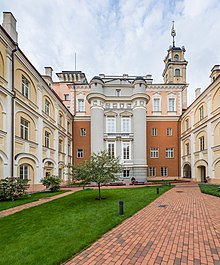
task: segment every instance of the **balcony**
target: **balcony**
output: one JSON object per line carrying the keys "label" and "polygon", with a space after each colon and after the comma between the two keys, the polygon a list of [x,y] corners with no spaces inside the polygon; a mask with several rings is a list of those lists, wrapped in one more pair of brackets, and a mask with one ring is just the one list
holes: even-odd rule
{"label": "balcony", "polygon": [[122,133],[118,132],[114,132],[116,133],[104,133],[104,140],[133,140],[134,136],[134,134],[133,133],[121,132]]}

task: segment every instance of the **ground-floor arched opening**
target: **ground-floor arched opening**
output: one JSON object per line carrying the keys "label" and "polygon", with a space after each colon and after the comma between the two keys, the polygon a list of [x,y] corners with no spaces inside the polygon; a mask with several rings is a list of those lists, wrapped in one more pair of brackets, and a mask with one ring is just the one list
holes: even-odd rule
{"label": "ground-floor arched opening", "polygon": [[198,166],[198,171],[199,177],[201,182],[206,182],[206,167],[204,166]]}
{"label": "ground-floor arched opening", "polygon": [[45,161],[44,164],[44,178],[46,178],[50,176],[54,175],[54,163],[51,161]]}
{"label": "ground-floor arched opening", "polygon": [[191,172],[191,166],[189,164],[185,164],[183,168],[183,178],[191,178],[192,177]]}

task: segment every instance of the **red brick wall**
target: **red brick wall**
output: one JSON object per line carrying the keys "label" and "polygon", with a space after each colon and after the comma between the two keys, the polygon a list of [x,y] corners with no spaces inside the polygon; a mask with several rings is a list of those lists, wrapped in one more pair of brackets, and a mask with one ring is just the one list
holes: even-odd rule
{"label": "red brick wall", "polygon": [[[156,167],[156,176],[161,176],[161,167],[168,167],[168,176],[172,177],[176,177],[180,176],[180,134],[179,136],[180,129],[180,125],[178,121],[147,121],[147,157],[148,171],[147,176],[149,176],[149,167]],[[159,148],[159,158],[150,158],[150,148]],[[166,148],[174,148],[174,158],[166,158]],[[157,128],[157,136],[152,136],[152,128]],[[167,128],[172,128],[172,136],[167,136]]]}
{"label": "red brick wall", "polygon": [[[90,121],[74,121],[73,124],[73,163],[76,164],[81,163],[89,158],[91,153],[91,149],[90,130]],[[77,158],[77,149],[83,149],[84,151],[84,158]],[[86,130],[86,136],[80,136],[80,128],[85,128]]]}

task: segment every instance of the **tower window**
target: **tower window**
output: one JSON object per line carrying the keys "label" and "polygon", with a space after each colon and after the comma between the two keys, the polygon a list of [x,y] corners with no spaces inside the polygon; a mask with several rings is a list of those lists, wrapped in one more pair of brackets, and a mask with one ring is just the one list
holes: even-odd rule
{"label": "tower window", "polygon": [[179,78],[180,74],[180,69],[175,69],[175,76],[178,76]]}
{"label": "tower window", "polygon": [[177,54],[175,54],[174,59],[174,61],[179,61],[179,55]]}

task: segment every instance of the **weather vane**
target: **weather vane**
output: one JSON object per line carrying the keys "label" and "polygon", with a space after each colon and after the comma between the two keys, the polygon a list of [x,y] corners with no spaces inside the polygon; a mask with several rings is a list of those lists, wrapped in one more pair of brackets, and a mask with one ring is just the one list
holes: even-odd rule
{"label": "weather vane", "polygon": [[176,32],[174,26],[174,22],[176,21],[172,21],[173,23],[171,31],[171,35],[173,38],[173,47],[175,47],[175,39],[174,39],[176,35]]}

